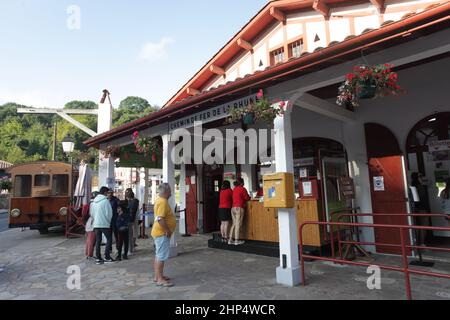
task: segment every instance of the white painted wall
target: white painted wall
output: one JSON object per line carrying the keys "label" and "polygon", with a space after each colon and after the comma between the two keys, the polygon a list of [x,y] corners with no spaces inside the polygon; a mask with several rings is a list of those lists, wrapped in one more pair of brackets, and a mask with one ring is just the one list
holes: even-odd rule
{"label": "white painted wall", "polygon": [[[269,66],[268,56],[271,51],[284,45],[284,32],[288,43],[306,34],[305,47],[309,53],[320,47],[326,47],[332,41],[342,41],[350,34],[359,35],[367,28],[379,28],[381,23],[388,20],[399,21],[406,13],[422,10],[431,4],[442,2],[438,0],[422,0],[404,1],[392,0],[386,2],[386,11],[381,15],[370,2],[338,8],[333,8],[330,12],[329,27],[329,39],[327,39],[327,22],[319,13],[313,10],[301,12],[288,13],[285,27],[276,20],[255,39],[252,39],[253,53],[239,53],[226,67],[227,77],[215,77],[205,85],[204,89],[214,88],[229,81],[234,81],[238,76],[242,77],[253,72],[252,64],[255,71],[262,70]],[[354,19],[353,33],[350,18]],[[321,39],[315,42],[317,36]],[[261,60],[263,65],[259,66]],[[305,30],[302,29],[305,23]],[[238,74],[235,70],[240,70]],[[250,55],[250,61],[247,56]]]}

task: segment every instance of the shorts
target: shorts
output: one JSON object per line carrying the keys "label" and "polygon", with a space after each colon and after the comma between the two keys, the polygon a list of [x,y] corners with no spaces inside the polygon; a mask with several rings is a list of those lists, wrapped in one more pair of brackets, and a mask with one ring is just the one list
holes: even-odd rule
{"label": "shorts", "polygon": [[230,221],[232,220],[231,213],[231,208],[219,208],[218,213],[220,222],[221,221]]}
{"label": "shorts", "polygon": [[156,260],[160,262],[164,262],[168,260],[169,256],[170,240],[171,239],[165,236],[161,236],[154,239],[156,250],[155,257],[156,255]]}

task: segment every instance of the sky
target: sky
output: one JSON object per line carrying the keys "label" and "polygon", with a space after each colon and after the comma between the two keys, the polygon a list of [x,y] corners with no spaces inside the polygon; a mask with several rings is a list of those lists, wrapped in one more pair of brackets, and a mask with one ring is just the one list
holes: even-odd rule
{"label": "sky", "polygon": [[114,107],[128,96],[139,96],[145,98],[153,105],[163,105],[174,94],[235,34],[266,4],[268,0],[175,0],[169,1],[137,0],[0,0],[0,105],[10,101],[37,107],[61,107],[71,100],[90,100],[98,102],[104,89],[109,89]]}

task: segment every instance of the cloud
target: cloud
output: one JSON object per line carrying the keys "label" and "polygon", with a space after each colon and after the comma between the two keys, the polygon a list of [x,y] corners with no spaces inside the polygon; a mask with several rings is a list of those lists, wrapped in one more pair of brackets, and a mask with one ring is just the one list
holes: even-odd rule
{"label": "cloud", "polygon": [[167,49],[169,45],[175,42],[174,38],[168,37],[163,37],[157,42],[148,42],[143,45],[139,54],[138,59],[142,61],[155,61],[163,59],[167,57],[168,53]]}

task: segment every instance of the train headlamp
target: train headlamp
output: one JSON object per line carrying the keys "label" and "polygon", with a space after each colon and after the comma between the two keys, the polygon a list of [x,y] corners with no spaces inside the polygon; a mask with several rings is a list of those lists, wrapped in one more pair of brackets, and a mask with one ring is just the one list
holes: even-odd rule
{"label": "train headlamp", "polygon": [[10,215],[11,217],[16,218],[20,216],[21,214],[21,213],[20,209],[14,208],[16,209],[11,210]]}
{"label": "train headlamp", "polygon": [[68,211],[67,207],[62,207],[61,209],[60,207],[59,214],[62,216],[66,216],[68,212]]}

